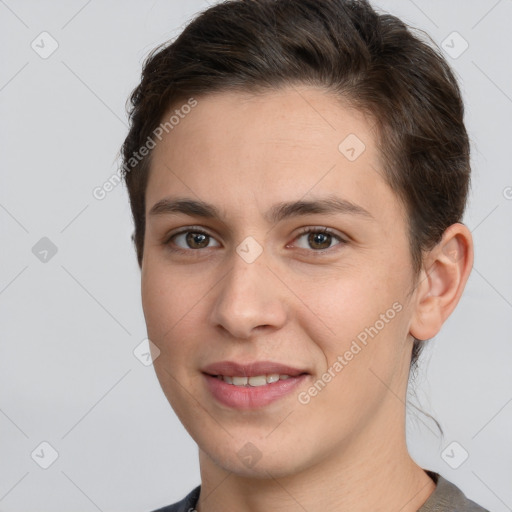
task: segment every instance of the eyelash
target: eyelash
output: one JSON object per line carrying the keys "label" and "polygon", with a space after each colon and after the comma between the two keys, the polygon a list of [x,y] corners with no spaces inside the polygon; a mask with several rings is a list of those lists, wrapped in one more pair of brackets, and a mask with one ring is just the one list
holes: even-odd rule
{"label": "eyelash", "polygon": [[180,235],[185,234],[191,233],[198,234],[202,234],[211,238],[213,238],[212,235],[202,229],[191,226],[186,229],[176,232],[171,235],[166,237],[163,242],[163,246],[168,246],[171,251],[177,253],[186,254],[184,253],[190,254],[195,252],[198,253],[202,252],[201,249],[184,249],[176,246],[171,248],[171,244],[173,240]]}
{"label": "eyelash", "polygon": [[342,245],[346,243],[346,240],[332,230],[326,227],[318,228],[309,227],[305,227],[300,230],[299,234],[295,237],[294,241],[302,237],[303,235],[312,233],[317,234],[317,233],[329,235],[335,239],[337,239],[339,243],[325,249],[317,250],[309,249],[302,249],[307,250],[316,256],[316,255],[320,256],[324,254],[332,249],[337,245]]}
{"label": "eyelash", "polygon": [[[318,228],[308,227],[303,227],[293,241],[295,241],[306,234],[315,233],[320,233],[329,235],[338,240],[338,243],[325,249],[316,250],[312,249],[309,250],[300,248],[301,250],[305,250],[315,255],[321,256],[323,255],[338,245],[343,245],[347,243],[347,240],[346,240],[332,230],[326,227]],[[202,251],[201,249],[191,249],[193,248],[185,249],[177,246],[171,247],[171,242],[179,235],[191,233],[202,234],[210,238],[214,238],[212,235],[200,228],[192,226],[166,237],[163,242],[163,245],[167,246],[172,252],[191,255],[191,253],[197,253],[198,257]]]}

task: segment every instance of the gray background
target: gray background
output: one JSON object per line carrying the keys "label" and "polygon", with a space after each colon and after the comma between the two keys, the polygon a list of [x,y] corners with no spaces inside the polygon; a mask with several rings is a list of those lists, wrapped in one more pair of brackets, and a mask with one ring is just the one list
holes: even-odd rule
{"label": "gray background", "polygon": [[[117,169],[116,154],[126,132],[125,100],[137,82],[143,58],[156,45],[177,35],[194,13],[209,6],[205,0],[109,1],[0,1],[1,70],[0,75],[1,184],[0,193],[1,254],[0,277],[1,354],[0,359],[0,509],[4,511],[144,511],[178,500],[199,483],[197,449],[166,402],[152,369],[134,356],[133,350],[146,338],[140,300],[140,276],[130,238],[132,228],[126,191],[119,185],[100,202],[91,193]],[[475,265],[461,304],[423,356],[412,401],[439,420],[446,434],[441,438],[432,421],[411,407],[408,420],[408,444],[419,465],[437,471],[461,487],[468,496],[495,512],[512,511],[512,334],[512,272],[510,267],[512,244],[512,177],[510,159],[512,107],[511,35],[512,1],[381,0],[375,4],[429,33],[445,50],[459,77],[467,105],[467,124],[473,144],[473,189],[465,221],[473,233],[476,246]],[[45,59],[39,54],[51,50],[52,41],[44,30],[58,43],[58,49]],[[46,470],[40,466],[52,462],[52,449],[40,443],[47,441],[59,456]],[[58,250],[54,253],[43,237],[47,237]]]}

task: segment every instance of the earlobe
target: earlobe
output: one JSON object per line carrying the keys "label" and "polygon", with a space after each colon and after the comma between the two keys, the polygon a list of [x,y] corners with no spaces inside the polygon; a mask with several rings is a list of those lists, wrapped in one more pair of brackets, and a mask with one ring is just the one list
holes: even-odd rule
{"label": "earlobe", "polygon": [[471,234],[468,228],[459,222],[446,229],[441,240],[424,258],[424,267],[420,275],[416,290],[415,309],[410,328],[410,334],[420,340],[426,340],[435,336],[458,303],[467,282],[473,263],[473,243]]}

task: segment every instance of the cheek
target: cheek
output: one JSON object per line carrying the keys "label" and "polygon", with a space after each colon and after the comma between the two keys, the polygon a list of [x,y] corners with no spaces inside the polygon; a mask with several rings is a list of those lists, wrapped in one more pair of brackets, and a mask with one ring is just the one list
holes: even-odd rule
{"label": "cheek", "polygon": [[316,410],[328,410],[336,429],[350,429],[354,422],[363,424],[384,400],[390,389],[395,389],[394,381],[403,373],[402,368],[404,358],[405,330],[407,311],[402,302],[396,285],[392,286],[383,279],[372,280],[368,273],[364,279],[355,278],[355,271],[352,278],[330,281],[329,286],[321,287],[321,293],[318,285],[303,286],[303,299],[317,314],[318,321],[311,323],[303,322],[302,327],[317,347],[317,355],[321,355],[322,363],[312,387],[306,390],[302,398],[307,401],[309,396]]}
{"label": "cheek", "polygon": [[362,272],[355,268],[346,269],[335,278],[318,279],[301,283],[301,298],[304,304],[315,313],[311,322],[312,314],[302,316],[301,326],[322,354],[323,366],[319,371],[333,373],[342,377],[335,379],[338,384],[333,386],[343,393],[350,391],[346,398],[350,401],[350,397],[359,396],[365,388],[369,392],[371,382],[378,384],[376,377],[370,374],[371,369],[386,381],[390,380],[401,363],[404,353],[407,331],[407,312],[404,302],[404,289],[406,282],[404,275],[399,275],[388,268],[387,272],[380,271],[373,266],[373,271],[367,270]]}
{"label": "cheek", "polygon": [[[160,352],[153,364],[156,375],[169,402],[182,421],[194,415],[191,411],[194,407],[190,402],[190,393],[195,394],[191,376],[197,377],[197,362],[198,348],[194,343],[194,339],[202,338],[197,329],[205,323],[199,317],[205,296],[194,285],[193,278],[190,283],[178,269],[172,269],[148,258],[147,265],[142,274],[142,302],[147,329],[148,338],[159,348]],[[187,384],[188,393],[182,392],[185,381]]]}
{"label": "cheek", "polygon": [[295,286],[300,292],[300,297],[304,306],[312,311],[317,320],[318,328],[315,327],[318,333],[328,334],[327,338],[334,340],[347,340],[355,337],[367,327],[373,324],[401,297],[396,285],[389,283],[385,277],[370,271],[363,272],[355,268],[351,268],[327,275],[320,278],[308,280],[303,280]]}
{"label": "cheek", "polygon": [[168,351],[171,347],[170,342],[190,320],[201,301],[204,293],[193,280],[189,281],[184,279],[179,269],[169,267],[162,263],[153,260],[149,257],[146,262],[142,272],[141,290],[142,294],[142,304],[149,337],[160,349]]}

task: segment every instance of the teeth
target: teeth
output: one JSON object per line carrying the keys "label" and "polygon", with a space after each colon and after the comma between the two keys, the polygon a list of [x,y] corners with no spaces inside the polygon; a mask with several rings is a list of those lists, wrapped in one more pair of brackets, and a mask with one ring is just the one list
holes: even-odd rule
{"label": "teeth", "polygon": [[280,374],[270,374],[268,375],[262,375],[249,377],[231,376],[223,376],[219,375],[216,377],[229,384],[240,386],[249,386],[256,387],[261,386],[290,378],[290,375]]}
{"label": "teeth", "polygon": [[261,375],[263,376],[251,376],[248,380],[248,382],[250,386],[262,386],[267,384],[267,380],[265,375]]}
{"label": "teeth", "polygon": [[238,377],[234,376],[233,378],[232,376],[232,384],[235,385],[240,386],[247,385],[248,381],[248,378],[246,377]]}

